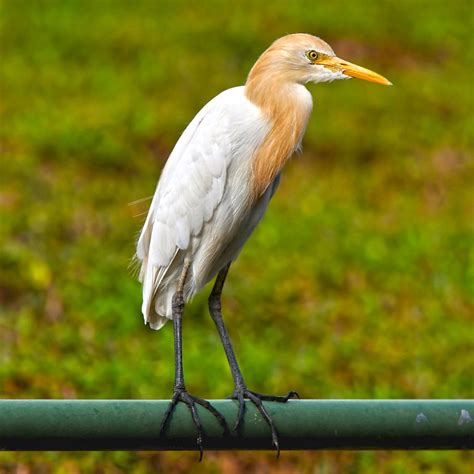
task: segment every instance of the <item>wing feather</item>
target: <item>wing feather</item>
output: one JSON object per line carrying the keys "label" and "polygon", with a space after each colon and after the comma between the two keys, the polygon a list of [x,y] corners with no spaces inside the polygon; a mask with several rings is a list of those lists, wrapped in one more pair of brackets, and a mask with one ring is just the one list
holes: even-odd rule
{"label": "wing feather", "polygon": [[226,171],[231,159],[231,149],[229,120],[223,109],[219,107],[201,111],[202,115],[192,131],[192,138],[187,141],[186,146],[179,146],[182,139],[187,140],[185,134],[180,138],[163,171],[146,221],[137,245],[137,257],[142,260],[147,257],[149,266],[167,267],[171,262],[177,248],[183,251],[187,249],[193,236],[199,235],[205,222],[209,221],[222,199],[225,187]]}
{"label": "wing feather", "polygon": [[[200,241],[203,232],[208,232],[215,214],[219,229],[229,230],[234,221],[241,219],[246,194],[245,185],[235,187],[235,183],[245,183],[249,167],[239,164],[248,161],[268,130],[268,124],[261,118],[260,111],[245,98],[243,86],[224,92],[212,100],[200,111],[182,134],[165,165],[152,201],[149,212],[138,241],[136,256],[142,263],[139,280],[143,282],[143,303],[142,310],[145,320],[155,329],[160,328],[171,315],[171,299],[184,257],[199,251],[201,256],[194,261],[198,265],[202,263],[202,254],[209,251],[209,245]],[[234,211],[231,215],[218,208],[225,198]],[[197,275],[194,285],[205,283],[206,275]],[[228,180],[232,182],[231,191],[225,187]],[[210,234],[207,239],[215,240],[217,234]]]}

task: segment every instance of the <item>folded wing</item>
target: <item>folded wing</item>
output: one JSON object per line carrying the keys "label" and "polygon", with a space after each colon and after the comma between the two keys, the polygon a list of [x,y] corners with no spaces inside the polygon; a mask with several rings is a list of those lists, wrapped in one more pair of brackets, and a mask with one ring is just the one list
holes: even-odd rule
{"label": "folded wing", "polygon": [[146,220],[137,244],[137,258],[142,261],[140,279],[143,283],[143,305],[142,310],[145,320],[158,327],[164,324],[168,305],[168,295],[161,301],[156,300],[163,282],[176,256],[190,246],[191,239],[201,233],[204,223],[210,220],[223,198],[228,169],[232,156],[232,148],[229,116],[221,105],[210,102],[193,120],[178,141],[163,170]]}

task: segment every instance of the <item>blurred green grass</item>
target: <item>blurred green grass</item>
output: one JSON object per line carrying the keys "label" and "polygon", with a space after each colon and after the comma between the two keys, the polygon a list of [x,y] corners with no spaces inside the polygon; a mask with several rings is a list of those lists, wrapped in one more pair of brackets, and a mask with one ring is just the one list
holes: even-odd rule
{"label": "blurred green grass", "polygon": [[[243,83],[254,60],[277,36],[302,30],[325,38],[340,56],[380,72],[396,84],[389,89],[358,81],[309,86],[316,104],[304,142],[304,154],[291,160],[267,216],[232,269],[225,292],[226,319],[249,387],[273,394],[295,389],[307,398],[464,398],[473,396],[472,316],[474,305],[472,115],[472,17],[469,2],[352,2],[344,0],[323,4],[275,1],[271,5],[247,0],[233,6],[215,0],[196,5],[181,1],[23,1],[1,3],[0,200],[0,396],[19,398],[169,398],[173,377],[171,327],[156,333],[143,326],[140,313],[140,288],[127,268],[147,206],[161,168],[177,138],[199,108],[221,90]],[[464,472],[470,463],[466,453],[380,453],[284,453],[278,464],[271,455],[209,453],[202,466],[195,466],[195,454],[152,453],[0,454],[0,472],[149,472],[152,468],[160,472],[327,472]],[[184,331],[185,369],[189,389],[203,397],[218,398],[231,393],[231,378],[213,325],[206,313],[206,291],[187,307]]]}

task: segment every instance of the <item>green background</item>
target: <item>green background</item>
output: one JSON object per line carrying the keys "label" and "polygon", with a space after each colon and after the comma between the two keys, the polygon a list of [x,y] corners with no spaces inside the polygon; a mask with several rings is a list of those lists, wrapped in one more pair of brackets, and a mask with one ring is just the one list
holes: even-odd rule
{"label": "green background", "polygon": [[[257,2],[107,1],[2,1],[1,5],[0,194],[0,396],[9,398],[169,398],[174,372],[171,325],[156,333],[144,326],[140,312],[141,290],[129,267],[136,239],[162,167],[178,136],[200,108],[221,90],[243,83],[255,59],[274,39],[291,32],[309,32],[328,40],[339,56],[380,72],[395,84],[390,88],[355,80],[309,86],[316,104],[304,141],[304,152],[289,163],[266,217],[231,270],[224,296],[225,316],[248,386],[260,392],[283,393],[293,388],[306,398],[472,398],[473,355],[472,316],[474,307],[472,115],[473,17],[469,1],[408,1]],[[439,473],[472,471],[472,458],[461,452],[363,452],[284,453],[277,462],[274,453],[208,453],[199,465],[196,453],[111,453],[1,453],[0,472],[116,473],[175,472]],[[233,390],[224,354],[206,308],[206,290],[187,307],[184,323],[185,370],[189,391],[203,397],[222,398]]]}

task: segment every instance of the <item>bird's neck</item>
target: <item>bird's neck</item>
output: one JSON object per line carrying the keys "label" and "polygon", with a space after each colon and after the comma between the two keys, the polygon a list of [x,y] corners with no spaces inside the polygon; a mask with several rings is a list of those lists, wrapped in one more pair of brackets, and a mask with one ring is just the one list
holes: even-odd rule
{"label": "bird's neck", "polygon": [[301,84],[282,77],[276,72],[272,74],[269,70],[258,71],[258,61],[250,73],[245,86],[246,97],[259,108],[270,124],[270,129],[265,139],[255,153],[252,164],[252,190],[255,198],[260,197],[274,180],[285,164],[300,144],[307,125],[312,108],[312,100],[309,91]]}

